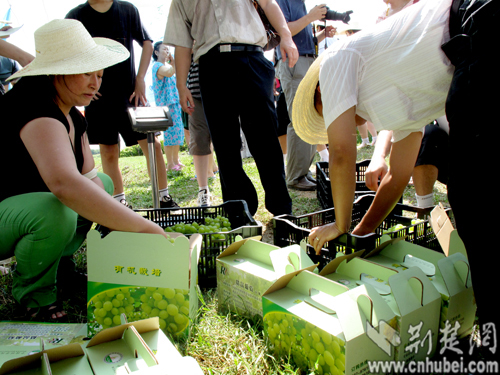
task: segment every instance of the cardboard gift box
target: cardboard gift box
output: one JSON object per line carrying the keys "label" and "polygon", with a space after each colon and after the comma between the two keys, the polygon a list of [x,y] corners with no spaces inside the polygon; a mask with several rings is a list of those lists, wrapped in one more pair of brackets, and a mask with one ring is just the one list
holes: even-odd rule
{"label": "cardboard gift box", "polygon": [[462,252],[451,254],[447,251],[448,255],[407,242],[400,239],[391,240],[383,237],[381,245],[367,255],[365,259],[395,270],[404,270],[412,266],[420,268],[441,295],[441,309],[440,328],[443,329],[446,325],[457,328],[456,334],[459,339],[471,333],[475,321],[476,307],[468,260]]}
{"label": "cardboard gift box", "polygon": [[217,259],[217,276],[219,312],[232,311],[242,316],[252,318],[256,316],[262,317],[262,295],[278,278],[288,273],[302,269],[314,270],[316,266],[309,257],[304,249],[305,244],[282,248],[261,242],[256,237],[235,242],[219,255]]}
{"label": "cardboard gift box", "polygon": [[33,375],[37,375],[41,374],[46,375],[94,375],[89,363],[85,352],[80,344],[76,343],[66,345],[50,349],[43,350],[43,340],[41,346],[41,351],[17,358],[15,358],[5,362],[0,369],[0,375],[14,374]]}
{"label": "cardboard gift box", "polygon": [[319,274],[324,277],[342,284],[352,290],[361,285],[372,285],[396,315],[396,324],[395,328],[400,338],[400,344],[394,346],[394,360],[401,361],[424,360],[433,356],[436,350],[439,327],[441,304],[441,296],[426,275],[417,267],[411,267],[405,270],[397,271],[377,264],[365,259],[360,258],[361,252],[357,252],[343,257],[337,258],[328,264]]}
{"label": "cardboard gift box", "polygon": [[395,331],[391,326],[395,324],[396,315],[372,285],[362,285],[351,289],[341,284],[315,274],[307,270],[287,274],[275,282],[263,296],[264,328],[270,350],[279,355],[290,355],[293,362],[303,370],[317,373],[344,374],[360,374],[369,372],[368,361],[392,361],[394,353],[387,342]]}
{"label": "cardboard gift box", "polygon": [[124,324],[103,330],[96,334],[86,346],[86,350],[89,362],[95,375],[120,375],[129,374],[148,375],[152,374],[173,375],[183,372],[195,375],[201,375],[203,372],[194,358],[182,356],[160,328],[159,317]]}
{"label": "cardboard gift box", "polygon": [[93,230],[88,233],[87,240],[88,292],[88,332],[90,338],[102,329],[120,325],[120,315],[125,314],[129,322],[158,316],[161,328],[175,337],[188,334],[192,322],[196,316],[198,308],[197,283],[197,265],[201,243],[201,235],[197,234],[192,235],[189,240],[183,234],[171,233],[171,241],[160,235],[119,232],[112,232],[103,239],[97,231]]}

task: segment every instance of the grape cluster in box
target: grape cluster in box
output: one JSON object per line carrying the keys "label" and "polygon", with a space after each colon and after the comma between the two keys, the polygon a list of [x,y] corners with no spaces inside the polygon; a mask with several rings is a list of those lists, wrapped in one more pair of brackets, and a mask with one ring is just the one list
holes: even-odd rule
{"label": "grape cluster in box", "polygon": [[[309,246],[307,251],[313,262],[319,263],[319,270],[340,253],[349,254],[355,251],[364,250],[370,251],[379,245],[381,234],[388,234],[391,238],[406,237],[406,241],[436,250],[441,251],[440,244],[429,223],[428,218],[432,208],[420,208],[398,203],[372,235],[360,236],[345,234],[334,240],[326,243],[319,256],[316,255],[313,248]],[[307,239],[313,227],[321,226],[335,221],[335,207],[324,210],[299,216],[287,215],[281,215],[273,218],[274,245],[282,247],[299,244],[303,239]],[[351,231],[358,224],[366,213],[374,199],[374,195],[366,195],[359,197],[353,204]],[[399,229],[395,226],[402,225]]]}
{"label": "grape cluster in box", "polygon": [[158,234],[150,234],[119,232],[115,231],[102,238],[97,231],[91,230],[87,236],[88,293],[87,292],[88,333],[90,338],[102,329],[119,326],[121,322],[120,316],[124,313],[129,322],[155,317],[159,318],[160,328],[174,337],[187,335],[198,310],[197,283],[197,265],[201,243],[201,235],[195,234],[189,239],[182,234],[171,233],[171,241]]}
{"label": "grape cluster in box", "polygon": [[201,207],[189,207],[170,209],[139,209],[135,211],[149,220],[153,221],[166,230],[181,231],[188,237],[197,232],[202,235],[202,243],[198,268],[198,283],[201,288],[213,288],[217,286],[216,275],[216,260],[220,253],[236,240],[237,235],[246,238],[262,235],[262,224],[255,221],[249,212],[246,202],[241,200],[226,202],[219,206]]}
{"label": "grape cluster in box", "polygon": [[270,351],[281,357],[290,356],[290,361],[295,363],[305,373],[345,375],[369,374],[368,361],[388,361],[394,358],[393,351],[387,349],[387,340],[377,340],[372,337],[375,331],[382,332],[394,325],[396,317],[384,300],[371,285],[362,285],[352,290],[341,284],[324,278],[309,271],[305,270],[285,275],[275,282],[262,297],[264,319],[264,331]]}
{"label": "grape cluster in box", "polygon": [[319,274],[327,279],[340,283],[351,290],[355,290],[361,285],[371,285],[392,310],[396,317],[395,325],[391,325],[400,338],[391,343],[395,361],[423,361],[433,356],[436,350],[439,328],[439,322],[441,306],[441,296],[424,272],[419,267],[411,267],[403,270],[400,266],[399,271],[388,268],[359,257],[359,252],[337,258],[324,267]]}

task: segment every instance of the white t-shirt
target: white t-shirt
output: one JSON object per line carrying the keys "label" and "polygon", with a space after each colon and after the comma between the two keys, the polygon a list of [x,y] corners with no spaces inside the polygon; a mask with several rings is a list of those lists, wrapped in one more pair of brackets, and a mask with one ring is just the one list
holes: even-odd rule
{"label": "white t-shirt", "polygon": [[421,0],[416,4],[373,26],[363,30],[331,46],[326,52],[320,68],[320,82],[323,105],[323,113],[326,128],[338,117],[349,108],[356,105],[356,113],[361,117],[373,123],[377,131],[384,130],[393,130],[393,142],[400,141],[412,132],[421,131],[424,126],[444,114],[445,103],[454,68],[440,48],[443,43],[449,40],[448,22],[451,0]]}

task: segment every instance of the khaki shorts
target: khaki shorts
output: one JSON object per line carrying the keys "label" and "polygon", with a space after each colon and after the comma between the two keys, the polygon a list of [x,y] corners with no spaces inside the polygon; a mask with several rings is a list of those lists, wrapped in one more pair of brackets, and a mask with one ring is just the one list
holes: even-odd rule
{"label": "khaki shorts", "polygon": [[210,146],[211,142],[211,139],[209,130],[204,113],[202,103],[199,99],[193,99],[195,108],[193,114],[189,116],[189,128],[190,136],[189,151],[191,155],[209,155],[211,152]]}

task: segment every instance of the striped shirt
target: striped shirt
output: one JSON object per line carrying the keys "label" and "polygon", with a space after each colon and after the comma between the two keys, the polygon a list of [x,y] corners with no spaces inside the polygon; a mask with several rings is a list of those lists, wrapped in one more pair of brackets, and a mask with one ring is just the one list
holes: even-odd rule
{"label": "striped shirt", "polygon": [[201,96],[199,82],[199,64],[192,61],[188,75],[187,82],[187,87],[191,92],[191,94],[195,100],[196,99],[201,100]]}
{"label": "striped shirt", "polygon": [[454,68],[439,47],[449,39],[448,23],[451,0],[422,0],[410,7],[369,28],[363,30],[330,47],[327,51],[320,68],[320,81],[323,103],[323,113],[326,127],[348,109],[355,106],[357,115],[374,124],[377,131],[386,130],[393,130],[393,141],[397,142],[413,132],[422,130],[425,125],[444,115],[445,102],[450,85]]}

